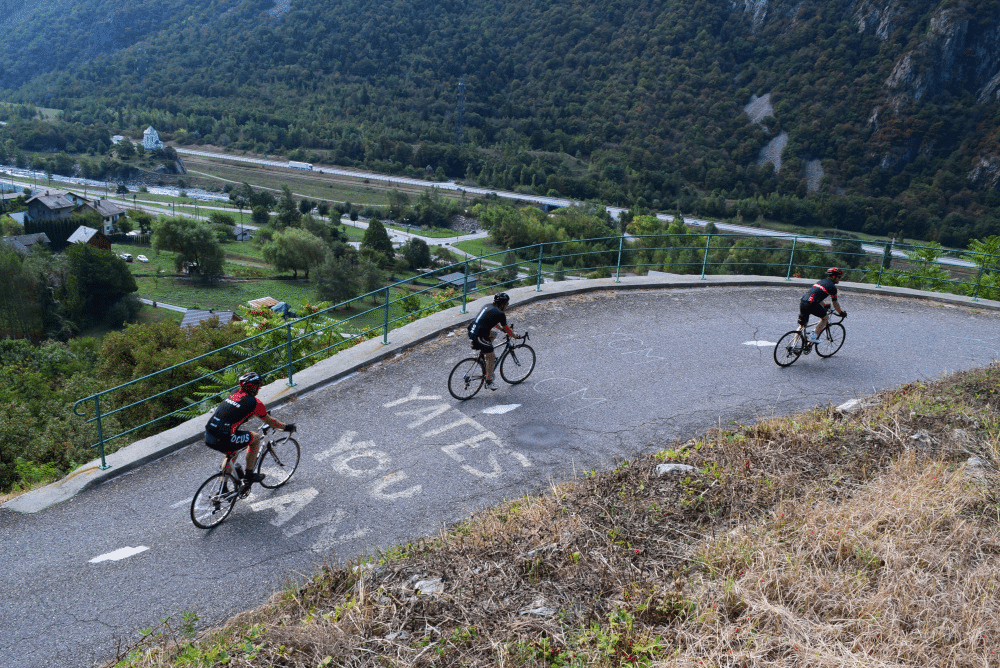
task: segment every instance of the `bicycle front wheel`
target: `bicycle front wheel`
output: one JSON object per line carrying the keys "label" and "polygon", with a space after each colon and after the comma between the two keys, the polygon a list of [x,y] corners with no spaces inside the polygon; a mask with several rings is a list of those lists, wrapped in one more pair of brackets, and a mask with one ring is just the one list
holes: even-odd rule
{"label": "bicycle front wheel", "polygon": [[231,512],[237,499],[240,486],[235,477],[224,472],[219,472],[205,481],[198,490],[192,500],[190,512],[191,518],[196,527],[206,529],[216,526],[226,519]]}
{"label": "bicycle front wheel", "polygon": [[534,350],[528,344],[520,344],[511,348],[502,359],[500,365],[500,374],[504,381],[510,384],[519,384],[529,377],[535,366],[536,359]]}
{"label": "bicycle front wheel", "polygon": [[265,475],[264,479],[260,484],[265,488],[274,489],[282,486],[288,481],[297,469],[300,458],[300,447],[297,441],[288,434],[281,438],[270,442],[261,454],[258,463],[257,472]]}
{"label": "bicycle front wheel", "polygon": [[802,335],[798,330],[792,330],[781,337],[775,346],[773,355],[776,363],[782,367],[787,367],[796,361],[802,353],[803,340]]}
{"label": "bicycle front wheel", "polygon": [[842,324],[836,323],[829,324],[820,336],[819,340],[815,345],[817,354],[822,357],[829,357],[839,351],[843,344],[846,338],[846,331]]}
{"label": "bicycle front wheel", "polygon": [[449,391],[453,397],[459,400],[466,400],[478,393],[484,383],[486,370],[482,361],[478,358],[469,357],[456,364],[449,377],[448,383]]}

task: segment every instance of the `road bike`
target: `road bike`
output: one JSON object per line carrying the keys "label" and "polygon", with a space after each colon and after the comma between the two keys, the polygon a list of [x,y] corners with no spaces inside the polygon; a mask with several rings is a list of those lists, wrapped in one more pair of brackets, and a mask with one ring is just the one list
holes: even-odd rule
{"label": "road bike", "polygon": [[[236,461],[247,446],[227,454],[221,471],[208,478],[199,488],[192,500],[190,511],[192,521],[197,528],[207,529],[217,526],[229,516],[238,500],[248,496],[253,483],[244,479],[242,467]],[[296,470],[300,459],[300,445],[289,433],[283,432],[279,439],[269,435],[270,425],[262,427],[262,436],[256,461],[252,469],[266,477],[259,484],[268,489],[276,489],[287,483]]]}
{"label": "road bike", "polygon": [[818,340],[813,342],[807,338],[806,332],[813,330],[817,324],[815,321],[784,334],[777,342],[774,349],[774,360],[780,367],[786,367],[792,364],[803,354],[808,355],[814,348],[818,356],[825,358],[830,357],[840,350],[846,338],[846,330],[842,323],[846,315],[835,321],[828,320],[826,326],[820,334]]}
{"label": "road bike", "polygon": [[[534,369],[536,360],[535,351],[527,344],[528,332],[521,337],[513,338],[507,335],[502,345],[502,351],[497,356],[495,368],[499,370],[500,376],[506,382],[513,385],[520,383],[527,379]],[[486,353],[480,350],[477,357],[469,357],[457,363],[451,372],[448,382],[449,391],[454,398],[461,400],[469,399],[479,392],[486,380]],[[515,346],[512,341],[523,341]]]}

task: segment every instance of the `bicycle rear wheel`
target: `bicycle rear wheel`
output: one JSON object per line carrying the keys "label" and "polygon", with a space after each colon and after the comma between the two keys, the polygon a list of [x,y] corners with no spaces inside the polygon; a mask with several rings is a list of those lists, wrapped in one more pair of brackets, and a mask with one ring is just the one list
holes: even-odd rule
{"label": "bicycle rear wheel", "polygon": [[300,447],[297,441],[288,434],[283,437],[270,442],[261,454],[258,463],[257,472],[265,475],[264,479],[260,484],[265,488],[274,489],[284,485],[291,477],[297,469],[300,458]]}
{"label": "bicycle rear wheel", "polygon": [[201,485],[192,500],[190,512],[191,518],[196,527],[206,529],[216,526],[226,519],[231,512],[238,497],[240,485],[236,478],[224,472],[219,472],[208,479]]}
{"label": "bicycle rear wheel", "polygon": [[456,364],[449,377],[448,383],[449,391],[454,398],[461,400],[469,399],[479,391],[484,383],[486,371],[483,362],[478,358],[469,357]]}
{"label": "bicycle rear wheel", "polygon": [[802,335],[798,330],[792,330],[781,337],[775,346],[773,355],[776,363],[782,367],[787,367],[796,361],[802,353],[803,340]]}
{"label": "bicycle rear wheel", "polygon": [[534,350],[528,344],[520,344],[511,348],[504,356],[500,364],[500,374],[504,381],[510,384],[519,384],[528,378],[534,369],[536,359]]}
{"label": "bicycle rear wheel", "polygon": [[836,323],[828,324],[828,326],[820,336],[819,340],[815,345],[816,351],[819,356],[826,358],[831,356],[840,350],[846,338],[846,331],[842,324]]}

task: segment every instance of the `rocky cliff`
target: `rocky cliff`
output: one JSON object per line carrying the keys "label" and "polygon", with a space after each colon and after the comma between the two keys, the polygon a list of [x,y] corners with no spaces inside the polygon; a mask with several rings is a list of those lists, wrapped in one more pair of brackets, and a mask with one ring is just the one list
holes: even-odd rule
{"label": "rocky cliff", "polygon": [[[1000,101],[1000,3],[995,0],[931,1],[904,2],[900,0],[841,0],[842,11],[851,15],[860,33],[869,33],[878,40],[895,46],[894,67],[885,82],[886,96],[893,99],[925,100],[940,94],[964,95],[971,92],[980,103]],[[794,23],[808,8],[809,3],[791,0],[743,0],[734,4],[734,9],[745,14],[755,33],[769,24]]]}

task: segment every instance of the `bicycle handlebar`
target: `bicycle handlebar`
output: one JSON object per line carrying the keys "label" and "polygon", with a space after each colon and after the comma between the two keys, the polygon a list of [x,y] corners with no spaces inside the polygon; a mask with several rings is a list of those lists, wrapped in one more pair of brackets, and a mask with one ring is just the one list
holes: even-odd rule
{"label": "bicycle handlebar", "polygon": [[835,321],[830,320],[827,322],[834,322],[838,323],[843,321],[847,316],[847,312],[844,312],[843,315],[837,313],[831,309],[828,313],[828,316],[834,317],[838,317],[839,319]]}

